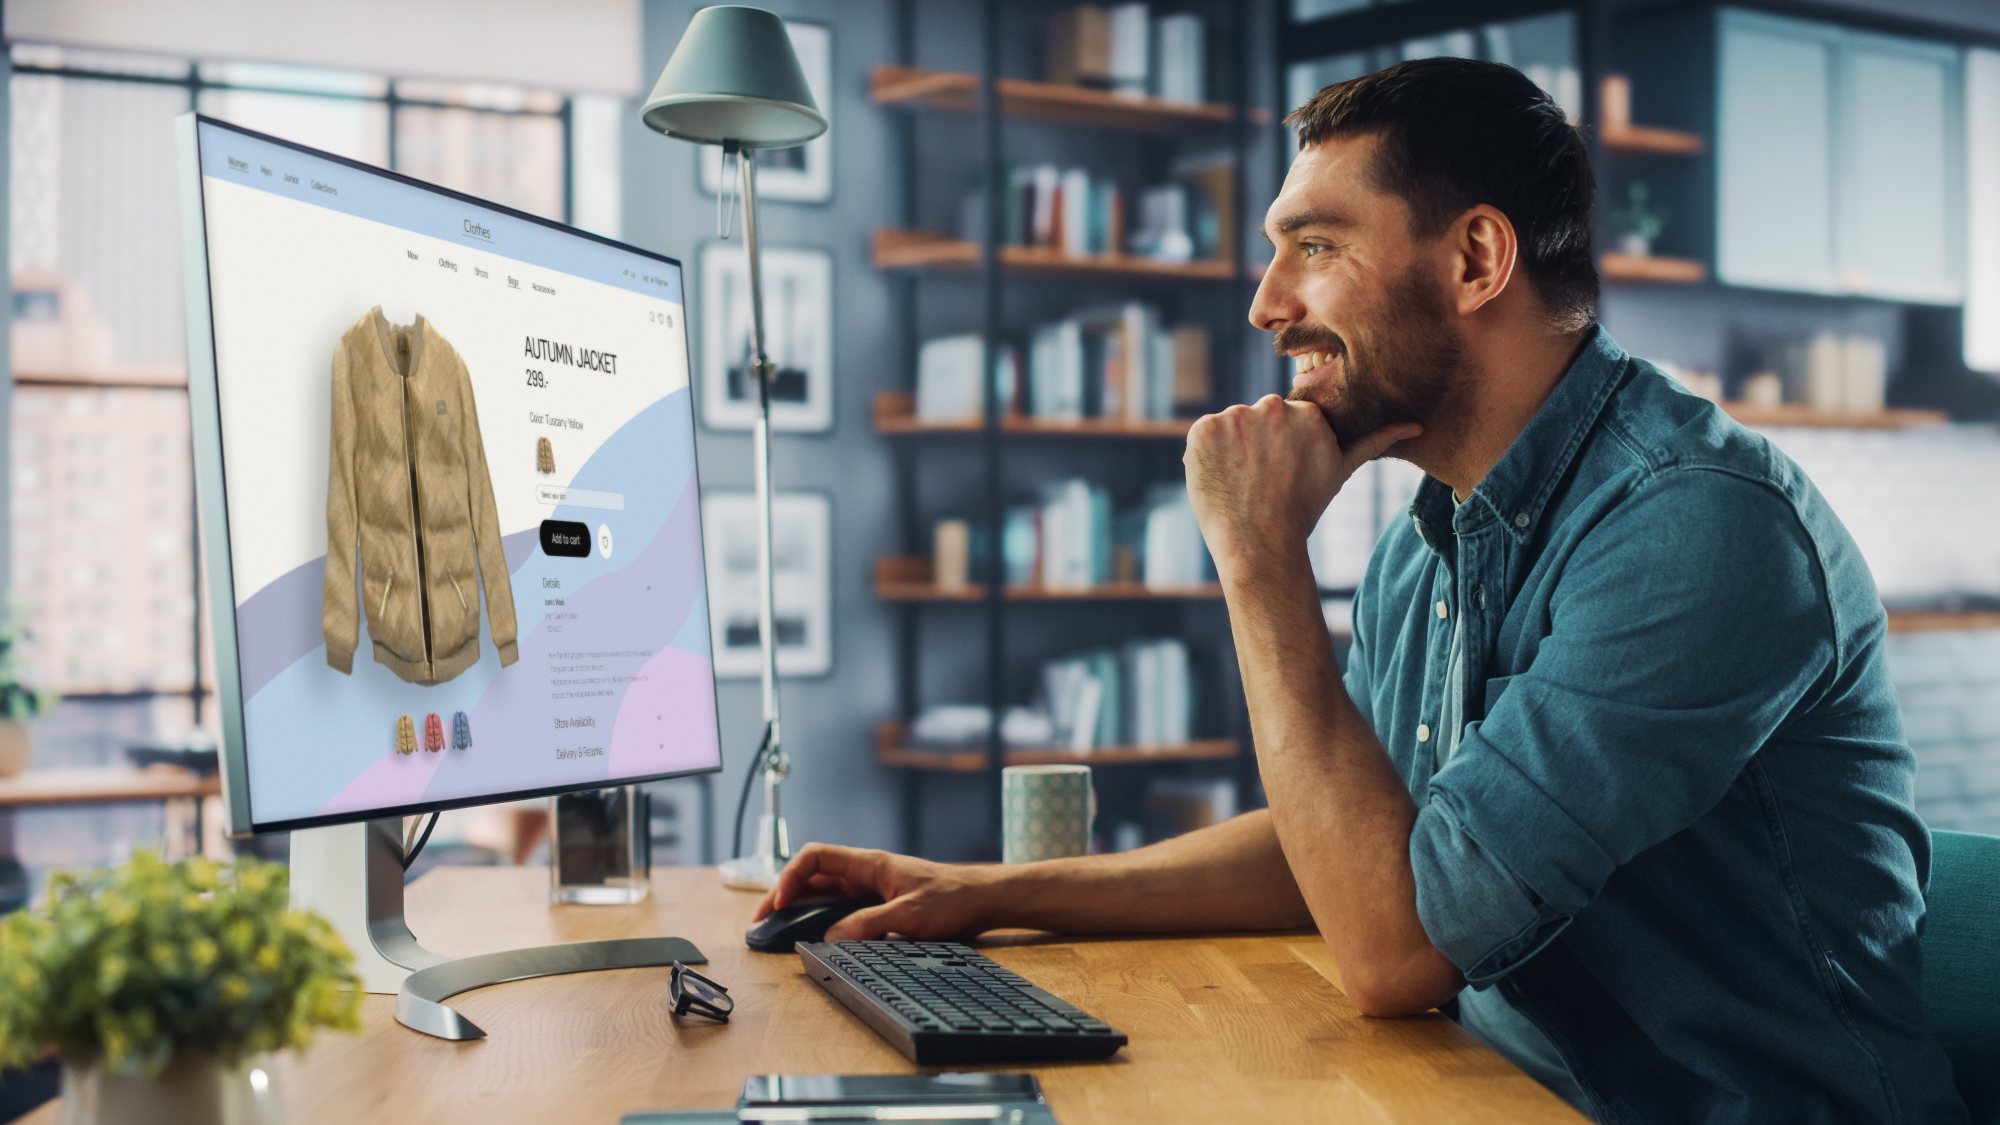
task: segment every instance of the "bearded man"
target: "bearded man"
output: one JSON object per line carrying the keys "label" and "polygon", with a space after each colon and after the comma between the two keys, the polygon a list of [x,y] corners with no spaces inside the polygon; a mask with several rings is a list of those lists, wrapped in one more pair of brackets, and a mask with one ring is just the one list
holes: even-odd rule
{"label": "bearded man", "polygon": [[[1930,839],[1910,807],[1914,766],[1884,666],[1885,615],[1862,556],[1808,479],[1772,446],[1620,349],[1596,323],[1587,153],[1559,107],[1518,72],[1496,64],[1432,58],[1329,88],[1291,116],[1301,147],[1264,227],[1276,250],[1250,314],[1297,366],[1293,391],[1199,420],[1184,457],[1192,502],[1225,591],[1269,808],[1137,852],[1005,867],[957,866],[814,844],[794,860],[762,909],[827,889],[885,899],[834,927],[829,941],[898,932],[922,939],[1014,925],[1068,932],[1318,928],[1359,1010],[1385,1018],[1438,1008],[1598,1122],[1951,1122],[1967,1116],[1922,1013],[1919,942]],[[1413,504],[1376,547],[1358,597],[1344,677],[1325,632],[1305,539],[1354,470],[1387,453],[1427,471]]]}

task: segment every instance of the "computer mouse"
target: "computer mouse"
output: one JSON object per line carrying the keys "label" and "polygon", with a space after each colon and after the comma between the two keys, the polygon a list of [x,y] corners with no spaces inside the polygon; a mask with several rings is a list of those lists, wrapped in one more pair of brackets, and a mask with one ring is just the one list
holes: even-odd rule
{"label": "computer mouse", "polygon": [[820,942],[830,927],[850,914],[872,904],[858,900],[830,897],[818,897],[800,900],[770,914],[746,933],[745,940],[750,949],[762,952],[790,953],[798,942]]}

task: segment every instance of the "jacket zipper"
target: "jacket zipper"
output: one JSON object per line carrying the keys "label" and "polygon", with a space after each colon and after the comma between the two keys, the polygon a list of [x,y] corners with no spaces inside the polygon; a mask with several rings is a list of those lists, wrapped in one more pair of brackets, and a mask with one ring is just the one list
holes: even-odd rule
{"label": "jacket zipper", "polygon": [[[409,380],[414,377],[414,372],[406,369],[401,388],[401,399],[406,441],[406,464],[409,480],[421,623],[421,628],[426,678],[432,673],[432,644],[421,511],[418,489],[414,427],[409,406],[410,396]],[[414,340],[404,362],[411,365],[414,359]]]}

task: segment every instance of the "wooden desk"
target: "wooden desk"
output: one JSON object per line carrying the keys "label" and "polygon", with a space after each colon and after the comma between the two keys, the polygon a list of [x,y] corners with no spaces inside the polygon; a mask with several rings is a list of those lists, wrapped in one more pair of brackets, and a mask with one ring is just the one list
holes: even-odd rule
{"label": "wooden desk", "polygon": [[32,770],[10,778],[0,778],[0,808],[59,805],[148,802],[188,798],[195,799],[221,795],[219,776],[202,777],[176,766],[162,765],[142,769],[127,767],[45,770]]}
{"label": "wooden desk", "polygon": [[[451,1043],[418,1035],[393,1022],[392,997],[368,997],[360,1036],[322,1035],[308,1056],[280,1063],[290,1125],[501,1123],[612,1125],[627,1111],[733,1106],[745,1076],[755,1073],[905,1073],[915,1069],[865,1025],[801,975],[797,956],[752,953],[740,941],[758,896],[724,889],[710,868],[658,869],[650,901],[630,907],[547,906],[545,868],[438,868],[409,887],[407,916],[419,940],[440,953],[463,955],[552,942],[666,934],[690,937],[712,960],[702,971],[729,986],[738,1006],[729,1025],[676,1021],[669,1013],[667,970],[632,970],[517,982],[459,996],[451,1003],[490,1034],[486,1041]],[[1440,1015],[1398,1021],[1365,1019],[1346,1001],[1320,939],[1296,933],[1132,940],[1017,937],[990,943],[993,958],[1129,1033],[1131,1044],[1110,1062],[996,1067],[1036,1072],[1062,1125],[1122,1122],[1201,1125],[1250,1120],[1297,1122],[1583,1122],[1570,1108]],[[58,1107],[49,1104],[23,1120],[34,1125],[55,1125]]]}

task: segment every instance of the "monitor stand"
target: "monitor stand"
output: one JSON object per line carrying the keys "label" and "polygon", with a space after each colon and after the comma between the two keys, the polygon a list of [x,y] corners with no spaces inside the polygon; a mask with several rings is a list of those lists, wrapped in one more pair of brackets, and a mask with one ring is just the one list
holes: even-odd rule
{"label": "monitor stand", "polygon": [[487,1033],[442,1003],[450,997],[480,987],[523,979],[587,971],[706,963],[706,957],[686,938],[664,937],[594,941],[520,949],[452,960],[421,947],[404,920],[404,879],[400,817],[358,823],[294,831],[291,836],[290,880],[292,908],[313,910],[326,918],[357,958],[355,968],[364,992],[397,994],[396,1017],[401,1024],[422,1033],[453,1040],[480,1039]]}

